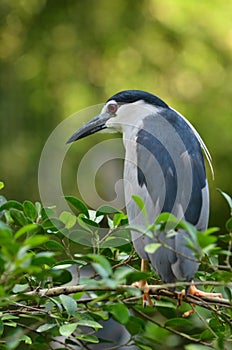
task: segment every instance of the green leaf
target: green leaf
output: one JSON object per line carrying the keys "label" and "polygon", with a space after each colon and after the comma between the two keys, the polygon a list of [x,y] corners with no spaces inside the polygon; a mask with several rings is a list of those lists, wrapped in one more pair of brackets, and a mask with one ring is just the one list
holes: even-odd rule
{"label": "green leaf", "polygon": [[24,335],[20,337],[19,338],[20,343],[22,341],[26,342],[24,343],[27,344],[31,345],[32,344],[32,340],[29,336],[25,335]]}
{"label": "green leaf", "polygon": [[63,310],[62,305],[60,304],[56,298],[49,297],[49,300],[56,305],[56,306],[59,310],[61,313]]}
{"label": "green leaf", "polygon": [[129,285],[133,283],[138,281],[147,279],[149,275],[148,272],[136,271],[132,271],[126,276],[127,284]]}
{"label": "green leaf", "polygon": [[86,223],[84,219],[83,214],[80,214],[77,219],[78,223],[81,227],[82,228],[87,231],[91,233],[93,232],[93,225],[90,226],[90,225]]}
{"label": "green leaf", "polygon": [[36,247],[44,243],[48,240],[48,237],[46,236],[40,235],[37,235],[30,237],[24,241],[24,246],[29,246],[31,248]]}
{"label": "green leaf", "polygon": [[128,322],[129,318],[130,317],[129,312],[127,308],[123,303],[119,302],[116,304],[110,305],[109,310],[110,312],[117,321],[122,324],[126,324]]}
{"label": "green leaf", "polygon": [[54,264],[56,260],[55,259],[54,257],[55,253],[50,251],[46,252],[41,251],[34,256],[32,261],[34,266],[41,266],[45,265],[45,264],[50,266]]}
{"label": "green leaf", "polygon": [[190,223],[185,221],[181,221],[179,224],[179,227],[184,229],[189,233],[191,237],[193,242],[196,240],[197,231],[195,226]]}
{"label": "green leaf", "polygon": [[28,290],[28,285],[29,287],[28,283],[24,284],[15,284],[13,289],[13,293],[20,293],[26,290],[27,288]]}
{"label": "green leaf", "polygon": [[162,308],[170,308],[176,310],[176,304],[169,302],[165,300],[166,301],[162,301],[156,300],[155,303],[155,307]]}
{"label": "green leaf", "polygon": [[60,334],[63,336],[68,337],[75,331],[78,326],[78,323],[70,323],[68,324],[62,325],[59,329]]}
{"label": "green leaf", "polygon": [[73,227],[76,223],[76,216],[72,215],[70,212],[64,211],[60,214],[59,218],[65,225],[65,227],[69,229]]}
{"label": "green leaf", "polygon": [[212,339],[214,338],[214,334],[208,329],[206,329],[206,330],[202,332],[200,336],[201,340],[205,340],[205,339],[207,340]]}
{"label": "green leaf", "polygon": [[212,350],[212,347],[204,346],[206,345],[193,344],[189,344],[187,345],[186,345],[184,349],[187,350]]}
{"label": "green leaf", "polygon": [[171,319],[167,321],[166,320],[165,326],[167,327],[176,328],[186,326],[191,326],[192,324],[193,323],[185,318],[174,318],[172,319]]}
{"label": "green leaf", "polygon": [[147,219],[147,215],[146,208],[144,202],[141,197],[134,195],[132,195],[132,197],[135,202],[138,206],[143,214],[145,219]]}
{"label": "green leaf", "polygon": [[120,225],[126,225],[128,222],[127,214],[126,216],[123,212],[118,212],[120,213],[116,213],[113,218],[113,221],[114,227],[118,227]]}
{"label": "green leaf", "polygon": [[115,227],[113,220],[108,216],[107,217],[107,222],[108,226],[112,231]]}
{"label": "green leaf", "polygon": [[37,216],[37,211],[34,205],[31,201],[26,200],[25,202],[24,200],[23,206],[24,212],[28,218],[30,218],[33,223],[36,220]]}
{"label": "green leaf", "polygon": [[86,217],[89,218],[89,214],[88,209],[84,203],[79,199],[75,198],[77,197],[69,196],[65,196],[65,199],[70,203],[80,212],[84,214],[85,214]]}
{"label": "green leaf", "polygon": [[94,232],[98,230],[99,228],[99,224],[92,220],[88,219],[87,218],[82,215],[84,214],[80,214],[77,219],[78,221],[78,223],[81,227],[90,232]]}
{"label": "green leaf", "polygon": [[209,326],[216,332],[223,332],[225,331],[225,327],[221,321],[217,319],[211,319],[209,322]]}
{"label": "green leaf", "polygon": [[114,214],[118,213],[118,210],[112,207],[107,205],[105,205],[101,206],[101,207],[97,209],[96,214],[96,216],[105,215]]}
{"label": "green leaf", "polygon": [[10,315],[6,315],[2,316],[2,318],[3,322],[5,320],[10,320],[14,319],[15,320],[20,318],[18,316]]}
{"label": "green leaf", "polygon": [[42,227],[46,230],[50,230],[51,232],[51,230],[56,232],[56,231],[64,229],[64,223],[59,220],[60,219],[54,218],[49,218],[51,219],[46,219],[44,220],[46,221],[42,222]]}
{"label": "green leaf", "polygon": [[12,238],[13,236],[11,228],[6,224],[2,221],[0,221],[0,225],[1,241],[1,245],[4,244],[4,241],[8,241],[12,242]]}
{"label": "green leaf", "polygon": [[73,315],[77,310],[77,305],[76,301],[71,297],[66,295],[63,295],[63,294],[59,296],[60,299],[62,304],[66,311],[69,315]]}
{"label": "green leaf", "polygon": [[0,337],[3,333],[4,329],[4,325],[1,319],[0,320]]}
{"label": "green leaf", "polygon": [[14,237],[16,238],[14,239],[17,239],[23,235],[24,234],[38,229],[39,227],[39,225],[35,224],[30,224],[26,225],[21,228],[16,232]]}
{"label": "green leaf", "polygon": [[78,335],[74,337],[77,339],[82,340],[86,342],[95,343],[99,343],[99,339],[95,336],[91,335],[80,334],[82,335]]}
{"label": "green leaf", "polygon": [[68,238],[73,241],[82,245],[91,246],[93,246],[94,243],[93,238],[94,240],[93,234],[92,232],[81,230],[73,230],[73,231],[69,233]]}
{"label": "green leaf", "polygon": [[53,328],[58,324],[55,323],[46,323],[38,327],[36,331],[39,332],[43,332]]}
{"label": "green leaf", "polygon": [[137,317],[131,316],[130,316],[129,320],[126,325],[126,329],[128,330],[131,335],[136,335],[140,333],[144,328],[145,327],[144,322],[143,320]]}
{"label": "green leaf", "polygon": [[107,271],[109,277],[110,276],[112,275],[112,268],[109,262],[103,255],[89,254],[88,257],[99,264]]}
{"label": "green leaf", "polygon": [[167,231],[173,230],[177,228],[181,228],[187,231],[191,236],[194,242],[195,240],[196,234],[197,230],[196,230],[195,226],[185,221],[179,219],[172,214],[170,213],[165,212],[163,213],[162,213],[156,218],[155,223],[161,225],[161,229]]}
{"label": "green leaf", "polygon": [[1,206],[0,207],[0,211],[4,210],[8,210],[12,208],[18,209],[19,210],[23,210],[23,205],[19,202],[14,200],[10,200],[8,201]]}
{"label": "green leaf", "polygon": [[49,219],[55,216],[56,213],[54,205],[53,207],[45,207],[41,209],[41,215],[43,220]]}
{"label": "green leaf", "polygon": [[5,322],[4,321],[4,325],[10,327],[16,328],[17,327],[17,323],[10,320],[11,321]]}
{"label": "green leaf", "polygon": [[[143,350],[151,350],[151,347],[148,345],[143,345],[145,344],[137,340],[135,340],[134,343],[136,345],[138,349]],[[153,343],[157,343],[157,341],[153,340]]]}
{"label": "green leaf", "polygon": [[204,233],[206,232],[197,232],[197,241],[199,245],[202,249],[206,247],[211,245],[217,241],[217,237],[215,236],[211,236],[207,234]]}
{"label": "green leaf", "polygon": [[224,287],[225,291],[225,293],[226,293],[228,298],[231,303],[232,300],[232,290],[230,288],[226,287]]}
{"label": "green leaf", "polygon": [[50,240],[46,242],[45,243],[45,247],[50,250],[60,251],[64,251],[65,249],[63,245],[62,245],[58,242],[54,240]]}
{"label": "green leaf", "polygon": [[41,214],[42,206],[40,202],[36,201],[35,203],[35,207],[37,212],[37,216],[40,216]]}
{"label": "green leaf", "polygon": [[109,319],[109,313],[106,311],[101,310],[103,309],[99,310],[101,309],[94,309],[93,312],[89,311],[90,314],[93,314],[93,317],[97,317],[99,320],[99,318],[105,321]]}
{"label": "green leaf", "polygon": [[92,265],[96,272],[103,278],[108,278],[109,276],[109,274],[107,270],[101,265],[97,263],[92,263]]}
{"label": "green leaf", "polygon": [[180,221],[180,220],[176,218],[173,214],[166,212],[161,213],[157,218],[156,217],[155,223],[159,224],[160,223],[165,222],[165,223],[170,221],[170,223],[171,221],[174,225],[173,229],[174,228],[177,226]]}
{"label": "green leaf", "polygon": [[101,248],[114,247],[118,247],[126,244],[130,242],[128,241],[130,240],[118,237],[107,237],[106,240],[102,241],[100,245]]}
{"label": "green leaf", "polygon": [[90,327],[96,329],[103,328],[103,326],[97,322],[92,320],[91,320],[84,319],[79,321],[76,323],[80,326],[85,326]]}
{"label": "green leaf", "polygon": [[147,244],[144,249],[145,249],[146,252],[150,254],[156,253],[154,252],[162,245],[159,243],[150,243],[152,244]]}
{"label": "green leaf", "polygon": [[[121,266],[117,268],[116,269],[114,273],[114,276],[117,281],[122,281],[126,280],[127,276],[131,274],[132,272],[133,274],[133,272],[132,268],[130,268],[126,266]],[[123,284],[125,284],[124,282]]]}
{"label": "green leaf", "polygon": [[15,255],[19,248],[19,245],[14,241],[13,237],[13,233],[9,226],[4,223],[5,222],[0,221],[0,241],[1,247],[5,247],[12,256],[16,256]]}
{"label": "green leaf", "polygon": [[232,216],[229,220],[227,220],[226,224],[226,228],[230,233],[232,230]]}
{"label": "green leaf", "polygon": [[4,182],[0,181],[0,190],[4,188]]}
{"label": "green leaf", "polygon": [[23,226],[27,225],[28,223],[28,221],[23,212],[17,209],[13,208],[10,209],[10,214],[12,218],[16,224],[16,225]]}
{"label": "green leaf", "polygon": [[217,189],[222,195],[226,200],[231,210],[232,210],[232,198],[226,193],[219,189]]}
{"label": "green leaf", "polygon": [[207,235],[211,235],[210,234],[218,232],[220,229],[217,227],[213,227],[206,229],[203,233],[203,234]]}

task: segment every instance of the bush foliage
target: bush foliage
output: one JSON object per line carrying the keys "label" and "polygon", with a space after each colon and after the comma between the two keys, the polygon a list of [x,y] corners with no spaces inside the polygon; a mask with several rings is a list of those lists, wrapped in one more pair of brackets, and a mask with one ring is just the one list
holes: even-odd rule
{"label": "bush foliage", "polygon": [[[219,233],[214,227],[200,234],[189,224],[184,225],[194,238],[193,248],[201,264],[195,278],[205,291],[220,291],[224,297],[220,300],[196,300],[195,313],[187,319],[182,317],[184,312],[191,308],[187,299],[178,306],[177,293],[169,291],[163,286],[153,292],[154,307],[142,307],[141,291],[130,284],[145,278],[154,287],[161,286],[161,282],[153,271],[140,272],[140,260],[131,245],[126,215],[110,207],[103,207],[95,211],[89,210],[83,202],[69,195],[66,199],[73,211],[57,214],[55,207],[43,208],[39,202],[33,203],[27,200],[22,203],[1,197],[0,218],[1,251],[0,256],[1,281],[0,288],[0,349],[118,349],[184,349],[188,350],[215,349],[230,349],[232,340],[231,335],[231,265],[230,267],[232,218],[227,221],[225,230]],[[168,219],[163,213],[153,226],[147,229],[148,234]],[[231,197],[223,193],[232,211]],[[176,283],[176,291],[181,290],[181,285]],[[137,205],[142,204],[137,197]]]}

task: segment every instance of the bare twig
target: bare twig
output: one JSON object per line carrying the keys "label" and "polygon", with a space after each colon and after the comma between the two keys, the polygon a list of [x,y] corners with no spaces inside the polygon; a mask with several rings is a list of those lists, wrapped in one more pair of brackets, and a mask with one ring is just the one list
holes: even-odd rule
{"label": "bare twig", "polygon": [[[62,294],[70,294],[80,292],[99,291],[124,293],[128,292],[133,295],[133,288],[136,292],[137,288],[130,285],[120,285],[115,288],[112,288],[108,286],[100,286],[76,285],[74,286],[67,286],[59,287],[44,289],[38,289],[24,293],[24,296],[28,296],[51,297],[58,296]],[[214,305],[232,308],[231,302],[227,299],[221,298],[198,297],[191,295],[187,295],[184,300],[184,301],[188,303],[192,303],[206,308],[210,305]],[[155,285],[149,285],[149,291],[150,295],[159,296],[163,296],[171,298],[177,300],[179,299],[179,293],[175,291],[171,291],[166,288],[171,288],[179,286],[184,286],[189,285],[189,283],[185,283],[180,283],[171,284]],[[226,285],[222,283],[218,282],[208,282],[207,281],[207,285],[216,286],[224,286]],[[195,282],[195,285],[205,285],[206,282]],[[232,288],[232,283],[228,283],[226,286]],[[141,292],[143,292],[143,288],[140,288]]]}
{"label": "bare twig", "polygon": [[127,265],[132,261],[134,257],[132,253],[127,259],[123,260],[117,264],[113,265],[112,268],[113,269],[115,269],[121,266]]}
{"label": "bare twig", "polygon": [[[14,302],[13,305],[18,307],[21,309],[18,311],[22,312],[24,310],[30,311],[32,312],[41,313],[49,315],[51,313],[48,311],[44,310],[44,308],[39,307],[35,307],[27,305],[22,304],[17,302]],[[8,313],[11,313],[12,309],[11,311]]]}

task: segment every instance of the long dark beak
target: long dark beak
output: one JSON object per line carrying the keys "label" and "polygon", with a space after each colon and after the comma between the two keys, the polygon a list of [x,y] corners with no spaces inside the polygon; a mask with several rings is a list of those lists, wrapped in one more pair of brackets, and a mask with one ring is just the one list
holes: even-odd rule
{"label": "long dark beak", "polygon": [[95,117],[91,120],[85,124],[74,133],[69,139],[66,143],[70,143],[80,139],[97,132],[101,130],[106,128],[106,122],[110,117],[110,115],[106,113],[105,114],[101,114]]}

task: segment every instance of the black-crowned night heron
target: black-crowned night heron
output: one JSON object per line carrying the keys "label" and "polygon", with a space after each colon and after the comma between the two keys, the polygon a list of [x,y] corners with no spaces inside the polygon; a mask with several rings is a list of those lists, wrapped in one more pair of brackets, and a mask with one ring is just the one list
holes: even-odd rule
{"label": "black-crowned night heron", "polygon": [[[125,151],[124,174],[124,187],[126,207],[130,225],[145,228],[147,223],[152,224],[160,213],[165,212],[174,214],[177,218],[190,222],[200,231],[206,230],[208,224],[209,208],[209,200],[208,187],[202,151],[203,149],[210,164],[210,155],[203,141],[192,125],[181,115],[156,96],[146,92],[137,90],[128,90],[117,93],[106,102],[100,114],[76,131],[67,143],[75,141],[106,128],[111,132],[122,132]],[[143,269],[147,259],[164,283],[173,283],[177,280],[191,282],[198,268],[198,264],[192,250],[188,247],[187,240],[191,237],[185,230],[181,229],[175,233],[167,235],[166,231],[160,232],[153,238],[136,231],[132,232],[132,240],[135,248],[142,260]],[[132,197],[133,194],[142,198],[145,204],[147,215],[146,219]],[[158,242],[162,245],[153,252],[149,252],[145,247],[153,242]],[[185,291],[192,294],[199,295],[203,293],[192,286]]]}

